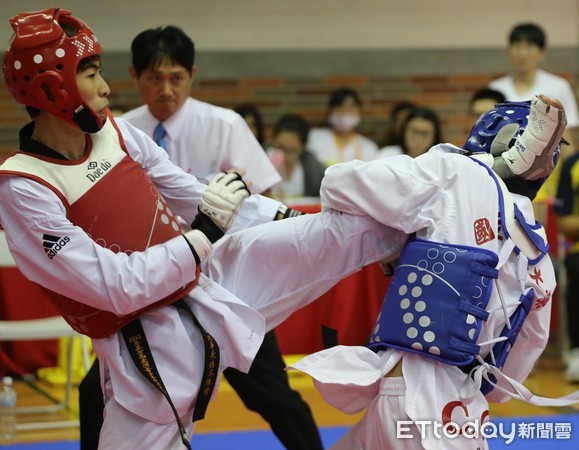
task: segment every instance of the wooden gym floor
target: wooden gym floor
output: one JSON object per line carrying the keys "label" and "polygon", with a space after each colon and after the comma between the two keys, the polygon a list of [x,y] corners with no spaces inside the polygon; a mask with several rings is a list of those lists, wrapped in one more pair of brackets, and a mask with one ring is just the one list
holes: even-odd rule
{"label": "wooden gym floor", "polygon": [[[267,424],[257,414],[247,411],[231,387],[222,379],[220,389],[215,399],[209,407],[206,419],[200,422],[197,427],[198,433],[267,429]],[[300,392],[312,409],[315,419],[320,427],[337,426],[347,426],[357,421],[362,415],[348,416],[332,408],[323,401],[315,389],[309,377],[291,370],[290,380],[292,387]],[[528,378],[526,385],[536,394],[547,396],[561,396],[579,389],[579,385],[570,385],[564,381],[564,367],[560,360],[542,359],[533,374]],[[579,404],[574,408],[544,408],[532,406],[512,399],[505,404],[491,406],[491,417],[538,416],[554,415],[571,412],[579,412]],[[16,442],[21,443],[56,441],[61,440],[78,440],[79,434],[78,427],[64,429],[22,430],[17,433]],[[36,405],[50,402],[45,396],[19,379],[16,383],[19,406]],[[78,396],[75,388],[69,411],[53,414],[33,415],[19,415],[19,421],[23,423],[32,420],[52,421],[78,417]],[[63,388],[39,383],[38,388],[56,398],[62,398]]]}

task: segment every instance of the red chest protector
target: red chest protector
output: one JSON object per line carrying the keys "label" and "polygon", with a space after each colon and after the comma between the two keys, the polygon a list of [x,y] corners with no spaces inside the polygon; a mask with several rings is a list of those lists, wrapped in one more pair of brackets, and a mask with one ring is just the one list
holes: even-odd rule
{"label": "red chest protector", "polygon": [[[141,167],[126,152],[122,138],[110,117],[101,131],[91,135],[92,147],[86,158],[80,161],[58,163],[20,152],[7,159],[0,169],[3,173],[34,179],[53,190],[61,199],[67,210],[67,216],[72,223],[81,228],[99,245],[116,253],[123,252],[127,254],[137,251],[143,251],[153,245],[165,242],[182,234],[182,228],[162,196]],[[43,289],[64,318],[75,330],[92,338],[103,338],[115,332],[148,310],[172,303],[187,294],[196,284],[194,280],[166,297],[129,315],[121,316],[86,305],[79,299],[71,299],[52,291]]]}

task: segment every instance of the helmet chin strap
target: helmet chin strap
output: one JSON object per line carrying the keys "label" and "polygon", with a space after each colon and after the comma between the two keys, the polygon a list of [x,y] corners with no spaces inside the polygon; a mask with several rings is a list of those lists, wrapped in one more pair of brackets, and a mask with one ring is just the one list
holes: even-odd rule
{"label": "helmet chin strap", "polygon": [[87,107],[81,105],[75,111],[73,115],[73,120],[79,127],[83,131],[89,133],[95,133],[99,131],[104,125],[104,121],[102,120]]}

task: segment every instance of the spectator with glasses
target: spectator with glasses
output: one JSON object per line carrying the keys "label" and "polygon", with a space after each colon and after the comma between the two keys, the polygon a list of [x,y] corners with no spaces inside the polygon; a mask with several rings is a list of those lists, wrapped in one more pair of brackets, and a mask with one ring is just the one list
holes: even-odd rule
{"label": "spectator with glasses", "polygon": [[433,146],[442,143],[442,136],[440,120],[436,112],[429,108],[415,106],[409,113],[401,129],[401,144],[397,145],[387,146],[381,149],[378,154],[378,158],[403,154],[409,155],[413,158],[419,156],[427,151]]}

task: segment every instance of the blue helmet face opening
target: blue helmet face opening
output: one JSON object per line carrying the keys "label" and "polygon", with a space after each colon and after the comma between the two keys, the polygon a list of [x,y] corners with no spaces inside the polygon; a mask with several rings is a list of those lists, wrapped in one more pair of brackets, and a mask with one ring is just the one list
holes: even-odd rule
{"label": "blue helmet face opening", "polygon": [[[516,138],[522,134],[528,122],[528,116],[530,111],[531,101],[526,102],[509,102],[497,104],[494,108],[483,114],[474,125],[463,148],[468,151],[475,153],[494,153],[492,147],[495,140],[500,131],[508,125],[510,130],[511,145]],[[501,153],[506,148],[497,149],[497,153]]]}

